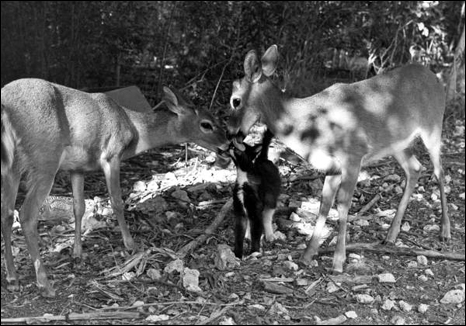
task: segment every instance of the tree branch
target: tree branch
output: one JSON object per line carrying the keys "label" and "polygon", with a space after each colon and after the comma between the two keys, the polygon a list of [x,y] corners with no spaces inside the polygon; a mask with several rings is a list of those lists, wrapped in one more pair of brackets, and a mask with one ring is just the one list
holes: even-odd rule
{"label": "tree branch", "polygon": [[[465,261],[465,254],[446,252],[440,252],[433,250],[425,250],[415,249],[403,247],[397,247],[387,246],[383,245],[378,242],[372,243],[355,243],[349,244],[345,247],[347,252],[353,252],[362,250],[379,253],[387,253],[399,255],[403,255],[414,256],[423,255],[430,258],[444,259],[461,261]],[[319,250],[319,254],[324,254],[334,252],[336,248],[328,248],[323,250]]]}
{"label": "tree branch", "polygon": [[224,205],[215,219],[210,226],[206,229],[204,233],[180,249],[177,253],[178,256],[182,258],[186,256],[190,252],[205,241],[212,233],[213,235],[215,231],[223,221],[225,217],[232,208],[233,200],[231,197]]}

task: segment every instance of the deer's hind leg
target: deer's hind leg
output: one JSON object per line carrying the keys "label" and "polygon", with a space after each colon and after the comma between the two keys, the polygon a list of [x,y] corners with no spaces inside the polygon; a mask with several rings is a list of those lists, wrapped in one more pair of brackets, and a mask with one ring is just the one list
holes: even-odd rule
{"label": "deer's hind leg", "polygon": [[7,288],[12,291],[16,291],[19,290],[19,283],[15,268],[13,254],[12,255],[11,238],[12,228],[14,216],[14,210],[20,179],[20,172],[13,168],[9,173],[2,177],[1,194],[1,223],[2,233],[5,245],[6,279],[8,284]]}
{"label": "deer's hind leg", "polygon": [[38,228],[38,214],[41,206],[50,192],[54,181],[55,174],[58,169],[58,165],[53,172],[51,170],[38,172],[34,170],[34,174],[29,174],[28,190],[20,212],[20,220],[29,252],[36,272],[36,277],[38,286],[45,297],[55,297],[55,292],[48,279],[46,269],[40,257]]}
{"label": "deer's hind leg", "polygon": [[440,240],[447,241],[451,239],[450,225],[450,221],[448,215],[448,210],[445,190],[444,187],[444,172],[442,167],[441,158],[441,130],[439,130],[421,136],[424,143],[429,153],[432,162],[434,167],[434,173],[439,184],[440,196],[442,210],[441,225]]}
{"label": "deer's hind leg", "polygon": [[386,238],[384,242],[387,243],[394,243],[400,231],[401,223],[409,201],[419,177],[422,167],[422,166],[410,149],[406,149],[394,155],[395,158],[404,170],[406,177],[406,184],[404,192],[396,213],[395,217],[392,222],[387,234]]}

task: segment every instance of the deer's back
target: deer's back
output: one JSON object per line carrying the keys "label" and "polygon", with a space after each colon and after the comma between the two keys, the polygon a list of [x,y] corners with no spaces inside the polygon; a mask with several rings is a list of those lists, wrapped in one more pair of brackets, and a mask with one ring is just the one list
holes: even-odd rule
{"label": "deer's back", "polygon": [[350,84],[336,84],[313,96],[303,99],[297,100],[298,106],[296,122],[295,126],[299,139],[312,143],[314,152],[319,154],[318,149],[338,155],[337,151],[342,151],[343,155],[353,154],[369,160],[391,154],[406,146],[420,133],[441,132],[438,128],[441,124],[445,107],[445,96],[443,88],[434,74],[424,67],[419,65],[408,65],[363,81]]}
{"label": "deer's back", "polygon": [[124,110],[104,94],[90,94],[39,79],[20,79],[4,86],[1,91],[2,103],[8,112],[11,122],[21,140],[18,145],[18,153],[22,165],[38,165],[53,164],[59,158],[62,169],[71,170],[77,169],[84,170],[92,170],[98,168],[100,159],[121,154],[122,148],[127,146],[133,137],[133,130],[130,122]]}

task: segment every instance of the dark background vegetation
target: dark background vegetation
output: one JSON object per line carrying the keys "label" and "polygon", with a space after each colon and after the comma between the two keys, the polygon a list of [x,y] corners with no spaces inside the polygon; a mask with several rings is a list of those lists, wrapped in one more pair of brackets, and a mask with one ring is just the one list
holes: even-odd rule
{"label": "dark background vegetation", "polygon": [[[410,48],[416,46],[420,54],[418,61],[430,67],[444,82],[448,92],[448,102],[443,131],[443,165],[447,179],[449,211],[452,227],[452,241],[446,245],[437,242],[437,231],[425,231],[440,220],[437,183],[431,181],[432,170],[427,153],[420,145],[413,148],[421,163],[428,168],[419,179],[415,198],[408,207],[405,220],[413,227],[400,233],[401,250],[413,248],[433,249],[445,253],[464,253],[464,1],[310,1],[304,2],[226,1],[1,1],[1,86],[18,78],[37,77],[78,89],[104,91],[113,87],[138,85],[153,106],[159,103],[163,85],[178,88],[196,104],[221,115],[228,106],[233,80],[243,75],[243,57],[252,48],[261,53],[276,43],[281,57],[275,78],[280,86],[299,96],[310,95],[336,82],[348,82],[363,78],[367,74],[355,74],[346,63],[358,55],[374,62],[367,76],[411,61]],[[8,318],[53,315],[64,319],[46,324],[220,324],[232,318],[236,324],[316,324],[319,318],[326,321],[350,311],[357,312],[358,318],[346,321],[345,325],[368,324],[464,324],[464,303],[440,303],[446,292],[464,285],[464,261],[430,258],[427,265],[417,265],[418,258],[378,251],[357,250],[344,270],[348,276],[333,293],[329,285],[338,285],[328,275],[332,253],[322,254],[317,266],[296,271],[284,264],[298,256],[306,237],[297,232],[285,211],[274,218],[286,238],[269,245],[261,258],[242,260],[241,265],[222,270],[216,267],[218,245],[234,244],[233,213],[229,213],[221,226],[184,259],[185,266],[199,271],[202,293],[192,293],[183,288],[180,274],[163,271],[178,250],[205,233],[230,197],[236,172],[232,165],[227,169],[213,168],[210,163],[197,161],[200,151],[191,148],[194,157],[186,162],[184,146],[165,151],[160,149],[122,163],[121,180],[123,194],[128,206],[125,217],[137,242],[148,251],[137,262],[123,248],[120,232],[110,217],[100,213],[92,214],[92,219],[106,225],[89,233],[85,238],[83,261],[77,265],[71,258],[73,226],[72,221],[41,220],[39,226],[43,259],[48,266],[58,297],[50,300],[38,299],[35,274],[22,234],[15,228],[13,235],[16,265],[21,276],[21,293],[8,291],[2,265],[1,316],[4,324]],[[398,205],[404,180],[402,168],[387,159],[367,168],[375,176],[360,183],[355,193],[351,213],[361,214],[366,224],[349,223],[351,242],[367,244],[382,241],[389,218],[377,214],[391,211]],[[312,203],[320,196],[322,173],[285,161],[280,161],[284,209],[307,202]],[[103,172],[86,173],[86,203],[104,208],[108,198]],[[71,185],[66,174],[57,177],[52,195],[71,200]],[[284,288],[287,294],[278,294],[266,286],[262,279],[270,277],[293,279]],[[396,284],[378,283],[373,277],[386,271],[396,278]],[[175,189],[185,191],[192,202],[188,206],[174,197]],[[135,277],[125,282],[116,270],[126,271],[128,261]],[[361,303],[355,297],[363,292],[376,300],[371,304]],[[163,316],[170,319],[159,323],[145,318]],[[163,279],[156,281],[148,272],[160,271]],[[69,321],[69,313],[78,313],[80,321]],[[429,306],[424,314],[417,309],[420,302]],[[123,313],[139,312],[138,317],[122,317]],[[106,313],[107,320],[95,320],[98,313]],[[412,306],[411,312],[401,308],[402,301]],[[389,300],[395,305],[393,309],[383,308]],[[23,319],[22,323],[40,323],[35,319]],[[20,189],[17,209],[25,193]],[[263,305],[265,311],[256,309],[255,304]]]}
{"label": "dark background vegetation", "polygon": [[[367,59],[370,55],[381,65],[388,67],[407,63],[410,59],[409,48],[415,44],[423,49],[423,63],[428,64],[434,72],[443,74],[447,85],[452,75],[451,71],[456,53],[463,80],[458,91],[464,100],[464,1],[299,1],[101,1],[1,1],[1,85],[22,77],[36,77],[79,89],[104,90],[108,87],[134,85],[140,86],[152,105],[157,103],[163,85],[169,85],[183,90],[193,101],[217,110],[227,104],[232,80],[242,74],[242,63],[245,53],[254,48],[261,53],[272,44],[278,44],[281,58],[278,74],[282,86],[300,95],[310,95],[336,81],[345,80],[345,72],[335,73],[325,63],[331,61],[333,52],[342,50],[350,57],[357,51]],[[462,46],[458,47],[462,35]]]}

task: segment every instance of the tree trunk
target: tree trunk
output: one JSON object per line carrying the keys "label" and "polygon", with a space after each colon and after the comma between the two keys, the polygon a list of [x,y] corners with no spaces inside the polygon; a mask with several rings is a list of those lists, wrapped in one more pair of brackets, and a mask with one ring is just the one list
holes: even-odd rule
{"label": "tree trunk", "polygon": [[447,85],[447,103],[458,100],[458,96],[463,97],[459,100],[463,103],[460,103],[460,107],[463,108],[463,117],[464,115],[464,105],[465,83],[465,62],[464,58],[465,52],[465,27],[463,24],[463,28],[461,36],[456,48],[455,53],[454,60]]}

